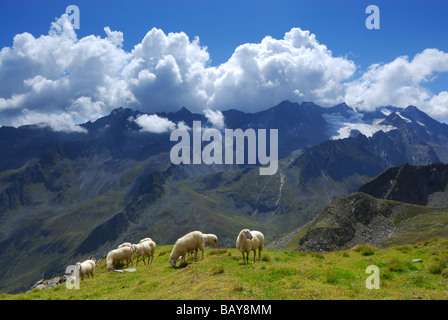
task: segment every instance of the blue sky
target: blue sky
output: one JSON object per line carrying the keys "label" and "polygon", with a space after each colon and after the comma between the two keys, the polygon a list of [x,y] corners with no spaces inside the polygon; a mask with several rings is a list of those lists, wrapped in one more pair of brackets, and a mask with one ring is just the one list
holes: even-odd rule
{"label": "blue sky", "polygon": [[[78,40],[91,35],[106,38],[104,27],[108,26],[113,31],[120,31],[123,35],[122,50],[128,53],[145,38],[148,32],[155,27],[166,34],[184,32],[192,43],[196,35],[209,56],[206,66],[216,67],[227,62],[238,46],[251,43],[259,44],[267,35],[279,40],[295,28],[315,34],[318,43],[326,46],[332,58],[341,57],[357,66],[349,71],[343,66],[340,71],[349,74],[336,80],[343,84],[353,81],[353,86],[360,85],[353,101],[357,99],[364,86],[372,86],[371,75],[366,75],[369,67],[375,64],[388,65],[400,56],[407,56],[410,63],[416,55],[423,53],[426,49],[435,48],[439,52],[425,53],[426,59],[433,61],[438,53],[440,62],[445,58],[440,55],[448,52],[448,1],[337,0],[228,0],[224,1],[204,0],[110,1],[0,1],[0,47],[12,47],[14,35],[30,32],[35,38],[48,34],[51,24],[64,13],[67,6],[73,4],[79,6],[81,28],[75,32]],[[447,101],[448,94],[439,94],[448,90],[448,74],[439,63],[425,75],[425,80],[418,80],[417,89],[421,91],[416,101],[426,99],[428,106],[426,111],[442,120],[448,119],[448,106],[443,104]],[[365,26],[365,20],[370,15],[365,13],[366,7],[373,4],[380,8],[380,30],[368,30]],[[337,102],[336,93],[332,89],[331,97],[308,94],[307,89],[298,88],[297,95],[307,100],[315,99],[322,104]],[[3,111],[12,107],[11,96],[24,93],[24,89],[16,92],[0,92],[0,98],[4,99]],[[213,108],[235,107],[234,103],[222,98],[217,104],[209,104]],[[78,100],[80,96],[72,96],[63,101],[68,104]],[[414,75],[401,80],[404,86],[415,79]],[[90,102],[102,103],[98,95],[91,95]],[[172,94],[182,96],[189,87]],[[159,111],[139,101],[149,111]],[[11,111],[7,115],[12,119],[15,112]],[[430,108],[429,99],[436,96]],[[44,79],[56,80],[45,74]],[[211,102],[211,91],[206,90]],[[186,98],[185,106],[191,106]],[[138,94],[131,90],[138,100]],[[287,93],[284,98],[292,98]],[[365,108],[374,108],[367,104]],[[403,104],[409,103],[405,98]],[[153,71],[148,65],[147,70]],[[0,99],[0,114],[2,105]],[[410,70],[415,68],[409,65]]]}
{"label": "blue sky", "polygon": [[[65,8],[71,4],[77,5],[81,12],[81,28],[77,32],[80,37],[92,34],[103,35],[105,26],[124,32],[125,37],[124,42],[125,49],[130,50],[139,42],[152,27],[162,28],[166,33],[183,31],[191,37],[199,36],[202,44],[207,46],[214,64],[225,62],[230,56],[238,45],[250,42],[259,42],[264,36],[269,35],[278,38],[293,27],[298,27],[316,34],[320,42],[325,44],[337,55],[348,55],[364,66],[383,61],[387,62],[400,55],[408,55],[412,56],[426,48],[436,48],[448,52],[448,2],[441,0],[434,1],[408,0],[404,1],[352,0],[286,0],[227,0],[223,1],[209,0],[170,0],[146,1],[141,0],[75,1],[25,1],[18,1],[1,1],[0,8],[1,47],[10,46],[14,35],[24,32],[29,32],[36,36],[47,33],[51,22],[65,12]],[[369,4],[376,4],[380,8],[381,30],[369,30],[363,25],[368,15],[364,11]]]}

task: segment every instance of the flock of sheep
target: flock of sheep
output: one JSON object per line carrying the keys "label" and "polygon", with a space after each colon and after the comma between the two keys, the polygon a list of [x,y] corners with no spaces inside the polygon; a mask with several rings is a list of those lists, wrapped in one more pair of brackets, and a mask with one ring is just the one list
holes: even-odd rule
{"label": "flock of sheep", "polygon": [[[133,267],[133,255],[136,254],[137,258],[136,264],[138,267],[140,256],[146,266],[145,258],[148,257],[148,264],[152,263],[156,244],[151,238],[144,238],[137,244],[133,244],[126,242],[118,246],[118,248],[110,251],[106,257],[106,265],[108,271],[113,271],[116,264],[122,261],[126,261],[128,269],[130,262]],[[204,245],[209,244],[214,247],[218,242],[218,237],[213,234],[204,234],[199,231],[193,231],[178,239],[175,243],[169,258],[169,261],[172,267],[175,267],[178,261],[185,261],[185,256],[190,253],[194,252],[194,259],[196,262],[198,250],[202,251],[202,261],[204,257]],[[249,264],[249,254],[252,250],[254,254],[253,262],[255,263],[256,253],[257,249],[259,262],[261,258],[261,252],[264,245],[264,235],[258,231],[251,231],[248,229],[242,229],[238,236],[236,243],[236,247],[242,253],[244,264]],[[84,276],[93,277],[96,264],[94,260],[87,260],[81,263],[79,261],[76,265],[82,281]]]}

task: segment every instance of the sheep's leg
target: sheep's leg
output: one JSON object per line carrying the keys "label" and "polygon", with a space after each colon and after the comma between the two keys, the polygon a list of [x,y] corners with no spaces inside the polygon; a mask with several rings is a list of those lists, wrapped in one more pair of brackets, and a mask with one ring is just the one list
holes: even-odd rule
{"label": "sheep's leg", "polygon": [[204,258],[204,248],[202,248],[202,256],[201,260],[205,259]]}
{"label": "sheep's leg", "polygon": [[194,261],[197,261],[197,254],[198,250],[197,247],[194,251],[195,253],[194,257]]}
{"label": "sheep's leg", "polygon": [[256,250],[253,250],[254,254],[253,263],[255,263],[256,254]]}

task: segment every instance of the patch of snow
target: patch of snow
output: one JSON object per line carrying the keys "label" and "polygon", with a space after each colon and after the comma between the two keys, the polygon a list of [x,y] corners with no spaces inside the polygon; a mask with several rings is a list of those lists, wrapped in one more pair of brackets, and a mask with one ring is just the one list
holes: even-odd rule
{"label": "patch of snow", "polygon": [[279,194],[277,199],[276,202],[275,206],[278,208],[281,198],[282,194],[282,187],[283,189],[285,175],[280,171],[280,179]]}
{"label": "patch of snow", "polygon": [[403,116],[402,116],[400,112],[397,112],[397,115],[405,121],[409,123],[413,122],[413,121]]}
{"label": "patch of snow", "polygon": [[421,122],[417,121],[416,121],[420,126],[425,127],[425,124]]}
{"label": "patch of snow", "polygon": [[337,133],[330,138],[331,140],[343,139],[349,137],[352,130],[357,130],[367,137],[370,137],[377,132],[381,130],[384,132],[387,132],[396,129],[396,127],[389,125],[383,125],[379,124],[385,119],[376,119],[371,122],[367,122],[362,120],[361,115],[357,115],[352,117],[348,120],[344,118],[338,114],[324,114],[323,116],[332,130]]}

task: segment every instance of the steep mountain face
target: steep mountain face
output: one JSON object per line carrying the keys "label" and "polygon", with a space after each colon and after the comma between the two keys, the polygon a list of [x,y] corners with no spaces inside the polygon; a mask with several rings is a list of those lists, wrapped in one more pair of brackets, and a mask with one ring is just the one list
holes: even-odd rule
{"label": "steep mountain face", "polygon": [[441,163],[433,163],[435,164],[424,166],[413,166],[408,164],[404,164],[397,167],[392,167],[388,169],[371,181],[360,187],[359,191],[366,193],[378,198],[393,200],[426,206],[441,207],[448,207],[448,165]]}
{"label": "steep mountain face", "polygon": [[439,157],[446,163],[446,157],[448,150],[448,126],[433,119],[414,106],[409,106],[406,108],[396,112],[402,119],[401,124],[395,124],[402,128],[407,127],[410,131],[414,132],[423,140],[435,149]]}
{"label": "steep mountain face", "polygon": [[408,241],[415,241],[438,235],[448,236],[448,229],[443,227],[448,215],[448,164],[436,163],[425,166],[413,166],[406,163],[399,166],[389,168],[359,188],[359,192],[352,195],[335,200],[320,213],[309,223],[277,238],[269,244],[270,248],[297,250],[330,251],[352,247],[358,244],[366,243],[378,246],[384,246],[398,239],[408,232],[412,234],[413,239],[408,235],[404,238]]}
{"label": "steep mountain face", "polygon": [[346,177],[353,175],[357,173],[369,176],[373,176],[381,172],[384,166],[378,156],[369,146],[369,141],[364,135],[360,134],[356,137],[351,137],[339,140],[331,140],[309,148],[304,151],[302,155],[295,160],[291,165],[303,168],[299,178],[305,181],[311,180],[320,176],[323,172],[336,181],[339,181]]}
{"label": "steep mountain face", "polygon": [[[5,152],[0,153],[0,273],[0,290],[14,292],[27,289],[37,280],[59,274],[68,265],[92,255],[100,257],[124,241],[136,241],[149,235],[160,245],[174,243],[178,237],[193,229],[218,234],[220,246],[233,246],[237,233],[244,227],[264,231],[267,241],[278,235],[303,226],[334,200],[349,195],[389,166],[404,163],[426,164],[442,160],[446,125],[440,124],[435,132],[431,130],[432,122],[414,110],[393,109],[412,122],[388,117],[393,113],[358,113],[345,104],[326,109],[310,103],[297,104],[285,101],[270,109],[253,114],[233,110],[223,111],[227,128],[279,129],[279,169],[274,176],[260,176],[257,167],[233,165],[172,165],[168,154],[175,142],[169,141],[169,133],[144,133],[134,120],[143,113],[121,107],[103,118],[80,125],[86,133],[61,133],[37,126],[14,128],[0,128],[0,146]],[[211,125],[205,117],[183,108],[177,112],[157,114],[177,124],[183,120],[189,127],[196,119],[206,126]],[[345,134],[347,128],[352,131],[346,138],[329,140],[332,136]],[[410,125],[425,127],[425,132],[410,130]],[[392,122],[378,125],[387,118]]]}
{"label": "steep mountain face", "polygon": [[420,233],[413,231],[411,242],[421,241],[437,235],[448,236],[448,228],[443,227],[433,232],[435,226],[427,221],[447,220],[448,214],[448,209],[437,209],[378,199],[363,193],[356,193],[334,201],[328,206],[315,218],[311,222],[287,235],[287,243],[282,239],[276,239],[269,244],[268,248],[279,248],[306,251],[331,251],[348,249],[360,244],[369,244],[379,248],[400,242],[404,236],[409,241],[409,229],[415,229],[415,226],[420,226]]}

